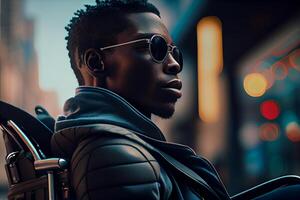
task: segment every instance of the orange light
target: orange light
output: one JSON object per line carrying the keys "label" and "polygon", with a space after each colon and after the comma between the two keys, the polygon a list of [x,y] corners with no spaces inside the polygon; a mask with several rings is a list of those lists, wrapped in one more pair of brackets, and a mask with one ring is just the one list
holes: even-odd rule
{"label": "orange light", "polygon": [[259,137],[262,139],[260,140],[269,141],[273,141],[277,139],[279,135],[279,128],[277,124],[273,123],[266,123],[262,125],[261,125],[259,129],[260,130],[259,133]]}
{"label": "orange light", "polygon": [[219,117],[220,109],[220,99],[219,76],[222,71],[223,65],[223,58],[222,35],[222,29],[220,20],[216,17],[204,17],[197,25],[197,37],[198,59],[198,110],[200,118],[205,122],[209,123],[217,121]]}
{"label": "orange light", "polygon": [[300,140],[300,128],[298,123],[296,122],[290,122],[286,127],[286,134],[289,140],[291,140],[293,142],[299,142]]}
{"label": "orange light", "polygon": [[243,83],[244,89],[249,96],[255,97],[259,97],[263,95],[266,91],[268,85],[267,82],[266,78],[263,75],[259,73],[253,73],[246,75],[246,76]]}
{"label": "orange light", "polygon": [[202,19],[201,19],[197,25],[197,35],[198,57],[198,66],[200,66],[206,71],[208,70],[217,72],[218,74],[221,73],[223,66],[223,58],[222,35],[222,27],[221,22],[218,17],[211,16],[210,17],[206,17]]}

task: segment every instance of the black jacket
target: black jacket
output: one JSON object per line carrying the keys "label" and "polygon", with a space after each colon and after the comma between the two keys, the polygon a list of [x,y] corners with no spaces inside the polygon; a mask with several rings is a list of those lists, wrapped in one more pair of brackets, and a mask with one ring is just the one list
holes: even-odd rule
{"label": "black jacket", "polygon": [[58,118],[56,125],[56,132],[52,139],[53,152],[58,156],[68,158],[72,161],[70,166],[72,187],[76,194],[76,199],[141,199],[145,200],[172,199],[184,199],[189,200],[204,199],[230,199],[217,173],[211,164],[203,158],[196,155],[193,150],[186,146],[167,142],[158,127],[121,97],[110,91],[103,89],[91,87],[79,87],[76,91],[76,95],[67,101],[64,108],[65,115]]}

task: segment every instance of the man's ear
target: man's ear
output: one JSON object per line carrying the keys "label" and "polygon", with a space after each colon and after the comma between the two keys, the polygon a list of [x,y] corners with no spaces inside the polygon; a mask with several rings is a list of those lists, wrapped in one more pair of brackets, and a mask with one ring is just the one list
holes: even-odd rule
{"label": "man's ear", "polygon": [[86,50],[83,57],[84,64],[87,66],[90,73],[95,76],[100,75],[101,75],[105,72],[105,68],[102,55],[100,54],[102,54],[99,50],[91,48],[87,50]]}

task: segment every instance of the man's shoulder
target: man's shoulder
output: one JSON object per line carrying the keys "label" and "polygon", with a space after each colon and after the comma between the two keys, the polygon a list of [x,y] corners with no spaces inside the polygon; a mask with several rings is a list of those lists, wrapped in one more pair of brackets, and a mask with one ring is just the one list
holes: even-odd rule
{"label": "man's shoulder", "polygon": [[148,151],[146,147],[147,146],[146,142],[141,139],[133,132],[125,128],[119,126],[108,124],[95,124],[93,125],[87,125],[75,127],[71,127],[57,132],[53,135],[51,143],[53,151],[63,157],[71,157],[77,150],[77,152],[82,150],[79,146],[84,147],[90,151],[95,148],[102,151],[114,151],[109,154],[111,155],[113,153],[117,154],[121,157],[126,158],[134,158],[134,156],[142,156],[149,160],[155,160],[151,154]]}
{"label": "man's shoulder", "polygon": [[88,123],[86,124],[82,124],[77,126],[73,126],[66,128],[60,130],[55,133],[54,136],[63,136],[67,137],[71,140],[75,140],[80,141],[90,137],[101,136],[106,137],[104,136],[110,135],[111,137],[116,136],[123,136],[128,137],[126,138],[132,137],[137,139],[136,136],[133,131],[118,125],[101,123],[97,123],[93,124]]}

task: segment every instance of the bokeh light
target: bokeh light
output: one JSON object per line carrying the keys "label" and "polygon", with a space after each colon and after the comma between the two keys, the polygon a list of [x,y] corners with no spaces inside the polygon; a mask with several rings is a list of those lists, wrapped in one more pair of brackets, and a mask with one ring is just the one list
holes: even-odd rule
{"label": "bokeh light", "polygon": [[263,95],[266,91],[268,85],[267,82],[266,78],[260,73],[253,73],[246,75],[246,76],[243,83],[244,89],[249,96],[255,97],[259,97]]}
{"label": "bokeh light", "polygon": [[261,152],[261,149],[257,148],[253,148],[245,153],[244,161],[245,163],[245,170],[250,174],[253,176],[258,176],[262,171],[264,167],[264,161],[265,163],[263,156]]}
{"label": "bokeh light", "polygon": [[294,121],[295,122],[290,122],[286,127],[286,134],[289,140],[291,140],[293,142],[300,142],[300,127],[298,123]]}
{"label": "bokeh light", "polygon": [[265,123],[261,125],[259,129],[259,136],[261,140],[266,141],[274,141],[278,138],[279,134],[279,128],[278,124],[274,123]]}
{"label": "bokeh light", "polygon": [[197,36],[198,58],[198,65],[199,65],[205,70],[209,70],[209,71],[213,70],[215,73],[219,74],[222,72],[223,66],[223,53],[222,30],[222,24],[219,18],[215,16],[208,16],[210,17],[205,17],[200,20],[197,25]]}
{"label": "bokeh light", "polygon": [[260,142],[258,135],[259,131],[259,129],[256,123],[248,123],[243,126],[242,125],[241,131],[239,136],[240,136],[239,138],[242,144],[245,149],[249,149],[253,148],[259,144]]}
{"label": "bokeh light", "polygon": [[292,52],[289,56],[289,62],[291,66],[292,67],[297,70],[300,71],[300,49],[296,49],[296,50]]}
{"label": "bokeh light", "polygon": [[220,82],[219,84],[220,77],[219,77],[223,67],[223,58],[222,35],[222,25],[220,20],[217,17],[212,16],[201,19],[197,25],[197,38],[198,60],[198,110],[200,118],[205,122],[209,123],[218,121],[220,114]]}
{"label": "bokeh light", "polygon": [[264,117],[269,120],[273,120],[277,118],[278,117],[280,113],[280,109],[279,105],[276,101],[272,100],[268,100],[263,102],[262,102],[260,106],[260,111],[263,117]]}
{"label": "bokeh light", "polygon": [[280,61],[277,62],[271,66],[271,69],[274,75],[276,80],[282,80],[286,78],[288,74],[288,68],[285,64],[284,62]]}

